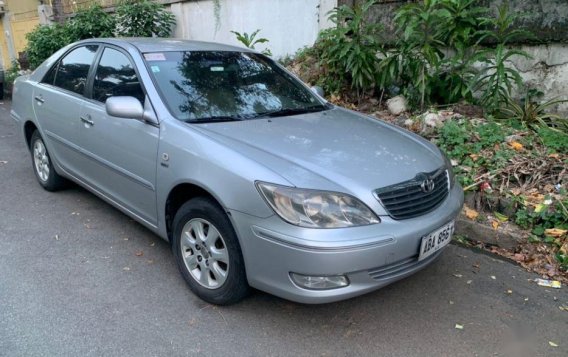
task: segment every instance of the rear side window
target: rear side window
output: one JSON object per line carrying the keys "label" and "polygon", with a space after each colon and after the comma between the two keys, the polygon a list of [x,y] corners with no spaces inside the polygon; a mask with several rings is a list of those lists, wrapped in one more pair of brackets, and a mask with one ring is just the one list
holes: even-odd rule
{"label": "rear side window", "polygon": [[44,83],[52,85],[54,84],[55,74],[57,72],[58,64],[57,62],[48,72],[45,76],[41,82]]}
{"label": "rear side window", "polygon": [[[93,63],[98,47],[98,45],[88,45],[74,49],[61,59],[59,63],[56,67],[55,76],[53,84],[58,87],[83,95],[86,85],[88,75],[90,68]],[[50,74],[48,74],[45,79],[49,79]]]}
{"label": "rear side window", "polygon": [[93,88],[93,99],[104,103],[109,98],[113,96],[131,96],[136,98],[143,104],[145,96],[142,88],[133,66],[128,57],[119,51],[109,48],[105,48],[96,71]]}

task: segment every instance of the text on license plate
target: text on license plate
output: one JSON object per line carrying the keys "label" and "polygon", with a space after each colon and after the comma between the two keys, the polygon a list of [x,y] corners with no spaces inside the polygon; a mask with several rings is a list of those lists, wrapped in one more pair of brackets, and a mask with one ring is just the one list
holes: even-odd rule
{"label": "text on license plate", "polygon": [[433,232],[423,237],[422,238],[418,261],[422,260],[428,257],[449,243],[451,240],[452,235],[454,231],[454,220]]}

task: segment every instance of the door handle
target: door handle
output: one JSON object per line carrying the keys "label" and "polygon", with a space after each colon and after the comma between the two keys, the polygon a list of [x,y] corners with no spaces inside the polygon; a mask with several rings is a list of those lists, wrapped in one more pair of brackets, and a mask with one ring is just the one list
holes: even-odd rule
{"label": "door handle", "polygon": [[94,124],[94,121],[91,120],[91,116],[89,115],[85,115],[87,116],[82,116],[80,117],[81,121],[91,126],[95,125]]}
{"label": "door handle", "polygon": [[38,95],[34,97],[35,100],[40,103],[44,103],[45,101],[41,95]]}

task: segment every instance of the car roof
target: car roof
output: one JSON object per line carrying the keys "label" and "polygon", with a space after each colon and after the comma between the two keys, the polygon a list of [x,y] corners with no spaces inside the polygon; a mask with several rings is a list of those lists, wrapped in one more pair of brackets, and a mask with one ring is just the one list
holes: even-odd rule
{"label": "car roof", "polygon": [[125,45],[131,45],[135,47],[142,53],[148,52],[171,51],[228,51],[249,52],[253,52],[252,50],[245,48],[218,43],[168,38],[105,38],[101,39],[91,39],[88,41],[99,41],[126,47]]}

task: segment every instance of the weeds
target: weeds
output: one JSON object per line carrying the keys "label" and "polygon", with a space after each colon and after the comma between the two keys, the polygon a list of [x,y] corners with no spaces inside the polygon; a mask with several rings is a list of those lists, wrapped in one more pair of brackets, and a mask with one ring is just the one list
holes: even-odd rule
{"label": "weeds", "polygon": [[[241,43],[246,47],[250,49],[255,49],[255,46],[259,44],[267,43],[270,41],[265,38],[256,38],[260,31],[258,28],[257,30],[250,34],[245,32],[241,34],[240,32],[235,31],[231,31],[231,33],[235,34],[237,40]],[[268,56],[272,56],[270,49],[264,49],[261,53]]]}
{"label": "weeds", "polygon": [[347,85],[356,90],[359,101],[363,93],[372,89],[376,86],[380,60],[377,56],[382,50],[379,38],[381,26],[366,21],[365,16],[371,6],[375,4],[377,0],[370,0],[361,5],[357,5],[352,8],[344,5],[335,9],[330,12],[329,18],[336,26],[321,33],[319,37],[321,52],[320,63],[325,69],[327,78],[323,84],[330,93],[337,92]]}

